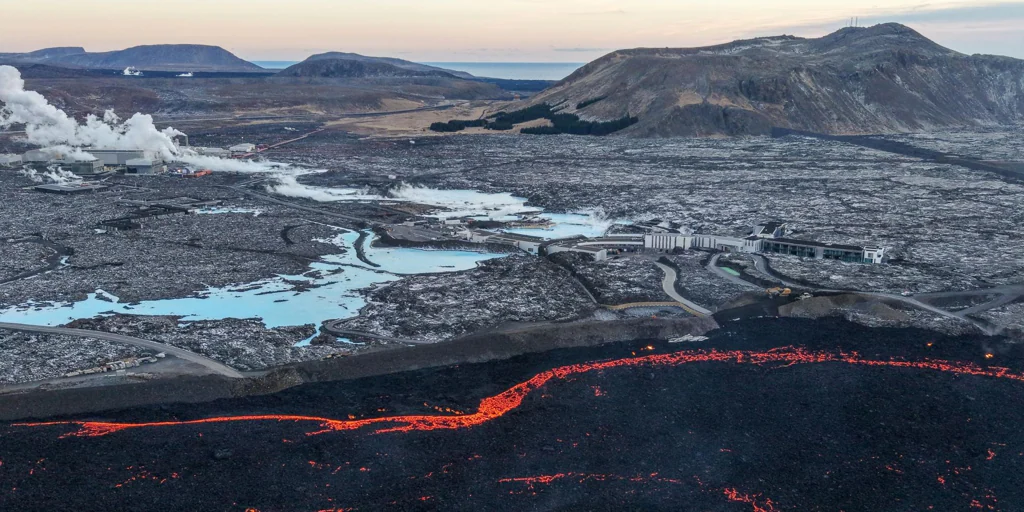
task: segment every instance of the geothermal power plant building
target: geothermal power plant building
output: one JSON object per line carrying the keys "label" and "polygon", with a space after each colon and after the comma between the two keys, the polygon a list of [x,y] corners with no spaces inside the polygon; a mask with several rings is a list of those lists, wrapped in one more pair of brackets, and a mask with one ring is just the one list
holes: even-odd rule
{"label": "geothermal power plant building", "polygon": [[104,166],[117,167],[126,166],[129,160],[146,158],[146,152],[142,150],[119,150],[97,149],[91,149],[86,151],[101,161]]}
{"label": "geothermal power plant building", "polygon": [[162,160],[146,158],[140,158],[126,161],[127,173],[130,174],[149,175],[159,173],[166,172],[167,167]]}

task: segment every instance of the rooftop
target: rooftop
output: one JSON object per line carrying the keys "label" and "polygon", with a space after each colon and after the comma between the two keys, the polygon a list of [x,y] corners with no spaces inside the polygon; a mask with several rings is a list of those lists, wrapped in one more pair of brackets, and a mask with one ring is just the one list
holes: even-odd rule
{"label": "rooftop", "polygon": [[126,161],[124,165],[131,166],[153,166],[158,165],[162,163],[162,161],[153,159],[145,158],[138,158],[136,159],[131,159]]}
{"label": "rooftop", "polygon": [[494,233],[495,238],[500,238],[508,240],[512,240],[524,242],[531,242],[540,243],[545,242],[544,238],[532,236],[513,233],[508,233],[503,232],[499,233]]}
{"label": "rooftop", "polygon": [[796,245],[810,247],[820,247],[828,249],[832,249],[859,252],[863,251],[863,247],[857,246],[812,241],[783,238],[776,238],[767,242],[772,243],[780,243],[792,245]]}
{"label": "rooftop", "polygon": [[42,192],[69,194],[100,191],[110,187],[101,183],[79,182],[73,183],[59,183],[40,185],[34,187],[35,190]]}

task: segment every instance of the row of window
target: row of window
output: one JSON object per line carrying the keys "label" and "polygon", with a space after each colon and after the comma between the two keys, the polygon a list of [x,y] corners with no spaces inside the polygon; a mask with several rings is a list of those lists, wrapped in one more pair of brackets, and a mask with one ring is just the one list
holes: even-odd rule
{"label": "row of window", "polygon": [[[764,245],[764,251],[769,252],[807,258],[817,258],[817,252],[815,248],[811,247],[800,246],[769,242]],[[822,255],[823,259],[838,260],[853,263],[873,263],[873,259],[869,258],[865,258],[861,252],[857,252],[834,249],[824,249]]]}

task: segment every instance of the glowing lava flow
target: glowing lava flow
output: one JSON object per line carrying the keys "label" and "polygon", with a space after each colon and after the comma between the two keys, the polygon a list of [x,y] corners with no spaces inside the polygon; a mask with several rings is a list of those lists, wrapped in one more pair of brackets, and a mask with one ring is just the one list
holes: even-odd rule
{"label": "glowing lava flow", "polygon": [[35,427],[69,425],[78,426],[79,430],[61,436],[96,437],[131,429],[258,421],[309,422],[318,424],[323,428],[308,435],[373,428],[367,433],[377,433],[446,430],[469,428],[494,420],[519,407],[526,396],[553,380],[563,380],[573,375],[622,367],[669,366],[709,362],[758,365],[773,364],[787,365],[825,363],[840,363],[869,366],[930,370],[963,375],[1008,379],[1024,382],[1024,374],[999,367],[982,367],[975,364],[940,360],[911,361],[866,359],[855,353],[816,352],[800,348],[786,347],[767,351],[685,351],[564,366],[543,372],[497,395],[483,399],[475,413],[450,416],[434,415],[408,415],[352,420],[342,420],[311,416],[273,414],[217,417],[196,420],[131,423],[72,421],[15,424],[16,426]]}

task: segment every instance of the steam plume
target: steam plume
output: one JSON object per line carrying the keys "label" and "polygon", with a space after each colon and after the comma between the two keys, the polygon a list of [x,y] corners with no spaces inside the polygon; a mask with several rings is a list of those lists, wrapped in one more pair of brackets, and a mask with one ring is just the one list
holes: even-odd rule
{"label": "steam plume", "polygon": [[288,166],[267,162],[247,162],[196,155],[193,151],[180,149],[173,138],[185,134],[173,128],[157,129],[150,115],[138,113],[123,121],[112,111],[106,111],[102,118],[89,114],[83,124],[49,103],[39,92],[25,90],[25,82],[16,68],[9,66],[0,66],[0,128],[7,128],[14,124],[25,124],[27,141],[74,160],[87,160],[92,158],[82,147],[129,150],[138,149],[165,160],[181,162],[217,171],[259,173],[278,172]]}

